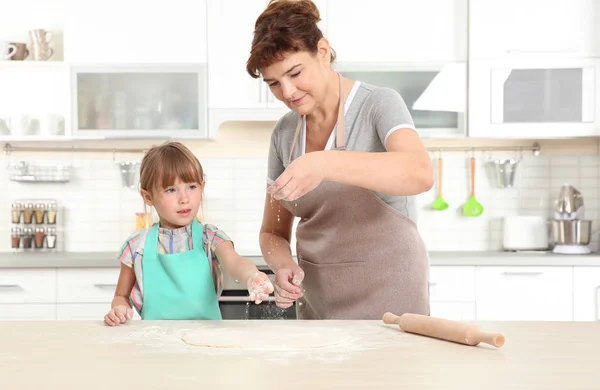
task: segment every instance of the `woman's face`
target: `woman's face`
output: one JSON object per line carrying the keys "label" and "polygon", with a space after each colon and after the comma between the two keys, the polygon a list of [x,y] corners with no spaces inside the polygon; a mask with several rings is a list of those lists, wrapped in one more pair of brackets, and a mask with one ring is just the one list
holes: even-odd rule
{"label": "woman's face", "polygon": [[285,103],[287,107],[301,115],[307,115],[313,112],[321,103],[327,91],[328,79],[330,71],[329,49],[320,43],[319,51],[315,54],[305,51],[287,54],[282,60],[260,70],[264,80],[268,84],[271,91],[277,99]]}

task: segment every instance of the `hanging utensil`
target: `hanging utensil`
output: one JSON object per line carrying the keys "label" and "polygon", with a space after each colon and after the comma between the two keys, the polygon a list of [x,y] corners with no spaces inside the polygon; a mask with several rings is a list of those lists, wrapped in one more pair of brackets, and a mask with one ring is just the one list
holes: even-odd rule
{"label": "hanging utensil", "polygon": [[475,157],[471,157],[470,161],[471,171],[471,191],[470,196],[468,200],[465,204],[463,208],[463,212],[465,216],[471,217],[475,217],[479,216],[483,213],[484,209],[482,205],[476,200],[475,195]]}
{"label": "hanging utensil", "polygon": [[137,185],[137,168],[139,164],[138,162],[121,162],[118,163],[121,174],[122,183],[124,187],[136,189]]}
{"label": "hanging utensil", "polygon": [[438,158],[438,175],[437,192],[437,196],[435,200],[432,205],[432,208],[439,211],[446,210],[449,206],[447,202],[443,199],[442,192],[443,165],[443,160],[440,155]]}

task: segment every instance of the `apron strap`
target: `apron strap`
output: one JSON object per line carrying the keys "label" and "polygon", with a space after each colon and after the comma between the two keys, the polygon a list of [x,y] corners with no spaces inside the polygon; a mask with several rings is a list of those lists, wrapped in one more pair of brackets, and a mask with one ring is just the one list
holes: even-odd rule
{"label": "apron strap", "polygon": [[[336,127],[336,148],[343,148],[345,145],[345,98],[343,90],[343,86],[341,74],[337,73],[339,81],[339,96],[338,117]],[[293,153],[299,137],[300,131],[302,127],[304,116],[300,116],[296,127],[292,141],[292,145],[289,156],[289,161],[292,162]]]}
{"label": "apron strap", "polygon": [[195,251],[202,250],[203,241],[203,227],[195,218],[192,223],[191,230],[192,228],[192,238],[193,248],[191,248]]}

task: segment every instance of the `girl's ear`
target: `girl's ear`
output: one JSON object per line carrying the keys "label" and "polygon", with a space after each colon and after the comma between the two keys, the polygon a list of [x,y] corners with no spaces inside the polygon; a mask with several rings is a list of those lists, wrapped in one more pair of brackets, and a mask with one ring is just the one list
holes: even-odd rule
{"label": "girl's ear", "polygon": [[141,190],[140,193],[143,199],[145,204],[149,206],[153,206],[153,203],[151,195],[148,191],[144,190]]}

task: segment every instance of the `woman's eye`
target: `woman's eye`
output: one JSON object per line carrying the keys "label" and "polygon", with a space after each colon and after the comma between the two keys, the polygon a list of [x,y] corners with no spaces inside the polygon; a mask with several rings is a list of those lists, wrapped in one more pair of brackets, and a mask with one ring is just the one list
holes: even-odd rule
{"label": "woman's eye", "polygon": [[269,87],[271,87],[271,88],[279,84],[277,83],[279,82],[274,82],[270,84],[269,83]]}
{"label": "woman's eye", "polygon": [[291,78],[292,76],[293,78],[299,76],[301,72],[301,71],[298,72],[294,74],[291,74]]}

